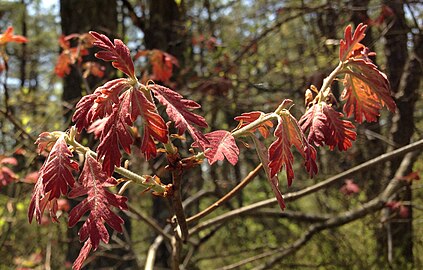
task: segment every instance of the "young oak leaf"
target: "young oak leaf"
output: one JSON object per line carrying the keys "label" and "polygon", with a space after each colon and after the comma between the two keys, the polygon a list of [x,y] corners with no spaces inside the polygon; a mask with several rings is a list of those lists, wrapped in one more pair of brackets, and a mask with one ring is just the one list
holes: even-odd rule
{"label": "young oak leaf", "polygon": [[95,54],[96,57],[105,61],[112,61],[112,65],[130,77],[135,79],[134,66],[130,53],[129,49],[120,39],[115,39],[113,44],[108,37],[102,34],[92,31],[89,32],[94,39],[93,45],[98,47],[103,50]]}
{"label": "young oak leaf", "polygon": [[171,77],[173,72],[173,66],[179,66],[178,60],[173,56],[165,52],[158,50],[152,50],[151,53],[150,60],[152,67],[153,75],[152,80],[167,82]]}
{"label": "young oak leaf", "polygon": [[76,104],[76,109],[72,118],[79,132],[83,129],[88,129],[93,122],[99,118],[103,118],[107,116],[112,114],[113,110],[113,104],[119,103],[119,94],[123,91],[131,87],[127,79],[121,78],[110,81],[99,87],[91,94],[82,97],[80,101]]}
{"label": "young oak leaf", "polygon": [[361,123],[365,120],[368,122],[375,122],[380,114],[380,109],[385,105],[391,112],[395,112],[396,107],[395,103],[390,94],[390,87],[389,82],[385,74],[379,71],[375,65],[371,62],[363,59],[349,59],[346,66],[347,73],[344,78],[344,88],[341,99],[346,100],[346,102],[343,109],[348,118],[354,114],[356,122]]}
{"label": "young oak leaf", "polygon": [[143,133],[143,139],[141,145],[141,150],[144,154],[147,160],[155,156],[157,151],[155,146],[154,139],[155,139],[165,144],[168,140],[168,130],[166,124],[161,116],[157,113],[155,104],[147,99],[143,93],[139,90],[135,89],[131,89],[128,94],[131,101],[129,113],[130,119],[133,123],[140,114],[142,118],[144,126]]}
{"label": "young oak leaf", "polygon": [[272,177],[270,171],[268,153],[267,149],[263,143],[259,140],[258,140],[256,136],[252,134],[251,137],[252,138],[255,145],[256,151],[259,157],[264,169],[269,183],[281,209],[283,211],[286,207],[283,197],[283,196],[279,188],[279,180],[277,176],[278,175],[276,175]]}
{"label": "young oak leaf", "polygon": [[28,42],[27,38],[23,36],[19,35],[13,35],[14,29],[12,26],[9,26],[4,33],[0,34],[0,46],[11,42],[20,43],[24,43]]}
{"label": "young oak leaf", "polygon": [[[288,110],[284,110],[278,118],[278,124],[275,129],[274,135],[277,139],[270,145],[268,153],[270,176],[272,178],[285,166],[286,175],[287,175],[288,186],[290,186],[294,177],[294,173],[292,165],[293,163],[293,155],[291,151],[291,146],[293,145],[305,160],[306,168],[312,178],[317,172],[317,165],[315,161],[316,157],[316,150],[309,144],[296,119],[290,114]],[[289,99],[288,104],[292,102]]]}
{"label": "young oak leaf", "polygon": [[[235,120],[240,122],[239,128],[241,128],[255,121],[266,114],[262,113],[264,112],[256,111],[251,111],[253,112],[243,113],[241,115],[234,118]],[[259,125],[255,128],[250,130],[251,132],[255,132],[257,129],[265,139],[268,137],[270,133],[269,128],[273,128],[273,122],[269,120]]]}
{"label": "young oak leaf", "polygon": [[70,211],[69,218],[69,226],[72,227],[80,220],[85,213],[90,212],[87,218],[79,231],[79,238],[81,242],[86,241],[80,252],[78,259],[74,264],[74,269],[79,269],[85,259],[92,248],[95,252],[101,241],[107,244],[109,241],[109,234],[106,228],[105,223],[118,232],[122,232],[123,219],[121,218],[111,210],[112,206],[122,210],[128,210],[126,202],[127,198],[110,192],[105,188],[117,185],[117,183],[115,179],[106,175],[102,170],[101,165],[98,161],[89,154],[85,154],[86,158],[82,172],[79,178],[80,185],[76,185],[69,193],[69,198],[74,198],[86,195],[88,196]]}
{"label": "young oak leaf", "polygon": [[[51,150],[44,164],[40,169],[38,179],[34,189],[29,208],[28,216],[31,223],[35,213],[38,224],[41,220],[42,214],[48,202],[57,199],[63,194],[67,194],[68,190],[68,186],[73,188],[75,181],[71,171],[79,171],[79,167],[78,163],[71,159],[73,155],[69,149],[63,135],[57,139],[57,140]],[[57,206],[57,202],[53,205]]]}
{"label": "young oak leaf", "polygon": [[308,141],[315,144],[317,146],[321,146],[326,143],[332,151],[336,146],[340,151],[344,151],[352,146],[352,142],[356,139],[355,127],[352,123],[346,120],[342,120],[343,114],[336,111],[330,106],[324,102],[320,102],[311,106],[301,118],[299,123],[304,133],[308,132]]}
{"label": "young oak leaf", "polygon": [[179,135],[181,135],[187,130],[188,130],[195,142],[204,150],[208,143],[207,139],[194,125],[204,128],[208,126],[207,122],[203,117],[192,112],[191,110],[196,109],[202,107],[194,101],[185,99],[178,93],[166,87],[154,84],[147,87],[152,91],[154,95],[160,103],[166,106],[166,112],[171,120],[175,123],[175,126],[178,130]]}
{"label": "young oak leaf", "polygon": [[113,173],[115,166],[119,167],[120,165],[122,155],[120,151],[121,146],[127,153],[131,153],[130,147],[133,142],[133,139],[129,127],[133,124],[127,115],[128,113],[128,106],[127,95],[125,95],[121,104],[114,104],[113,113],[108,118],[104,125],[104,128],[100,138],[100,143],[97,148],[98,158],[100,160],[104,158],[102,163],[104,171],[110,176]]}
{"label": "young oak leaf", "polygon": [[220,160],[224,160],[225,157],[233,166],[237,163],[239,154],[239,149],[237,146],[234,138],[230,132],[223,130],[218,130],[205,134],[205,136],[209,142],[207,146],[208,150],[205,151],[205,155],[211,165],[215,163],[216,161]]}
{"label": "young oak leaf", "polygon": [[18,179],[18,176],[9,168],[3,165],[11,165],[15,166],[17,165],[17,161],[15,158],[11,157],[4,157],[0,156],[0,188],[4,186],[6,186],[15,181]]}
{"label": "young oak leaf", "polygon": [[339,58],[341,62],[343,62],[349,58],[353,52],[360,49],[364,47],[365,46],[359,43],[359,42],[364,39],[367,26],[361,23],[357,26],[357,27],[353,35],[352,34],[352,29],[351,25],[348,25],[345,29],[344,35],[344,39],[341,39],[340,43]]}

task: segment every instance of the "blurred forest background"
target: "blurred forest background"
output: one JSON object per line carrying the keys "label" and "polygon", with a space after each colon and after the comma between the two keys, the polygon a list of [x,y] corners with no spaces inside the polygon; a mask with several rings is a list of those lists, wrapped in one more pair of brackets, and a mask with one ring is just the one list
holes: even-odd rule
{"label": "blurred forest background", "polygon": [[[304,92],[312,84],[320,87],[323,79],[338,63],[339,41],[347,24],[355,26],[362,22],[369,25],[364,44],[377,53],[374,60],[387,75],[398,107],[396,115],[384,110],[378,122],[359,125],[357,129],[358,137],[353,147],[344,153],[320,147],[318,156],[319,174],[311,180],[302,169],[297,170],[294,185],[287,190],[285,179],[280,179],[283,192],[292,193],[320,182],[395,149],[420,140],[423,136],[422,72],[423,60],[423,4],[418,0],[140,0],[60,0],[55,1],[23,0],[10,1],[0,0],[0,33],[4,32],[8,26],[13,26],[16,34],[26,36],[30,42],[22,44],[8,44],[4,49],[8,56],[7,68],[1,63],[0,86],[0,269],[70,269],[81,247],[74,228],[68,229],[66,225],[67,213],[72,202],[60,201],[61,222],[53,225],[47,217],[42,225],[28,224],[27,211],[32,189],[44,157],[37,154],[34,142],[42,131],[65,130],[71,125],[70,117],[77,101],[109,78],[119,76],[105,63],[104,77],[100,78],[86,72],[85,61],[95,61],[92,48],[80,64],[74,64],[66,75],[61,74],[55,64],[64,47],[59,45],[59,36],[94,30],[123,40],[135,55],[139,51],[157,49],[168,53],[173,75],[162,82],[202,105],[201,112],[210,125],[209,131],[219,129],[232,130],[237,124],[234,118],[242,113],[256,110],[271,112],[286,98],[294,100],[293,114],[300,116],[304,111]],[[226,218],[222,221],[198,227],[189,245],[183,247],[182,265],[186,269],[423,269],[423,184],[416,180],[423,169],[423,160],[416,152],[404,161],[403,156],[374,164],[323,189],[287,203],[287,210],[283,213],[275,203]],[[134,187],[127,190],[131,210],[125,213],[126,226],[124,235],[113,235],[110,246],[103,246],[89,258],[88,269],[139,269],[144,267],[149,252],[155,252],[155,269],[169,269],[169,245],[146,223],[146,219],[154,220],[163,227],[166,223],[168,206],[166,202]],[[250,145],[241,145],[240,163],[233,167],[224,162],[211,167],[205,164],[186,175],[183,190],[187,212],[193,214],[205,208],[227,192],[254,169],[260,162]],[[263,171],[244,189],[209,217],[213,219],[274,197]],[[346,221],[329,225],[324,222],[333,217],[345,217],[381,194],[402,163],[406,167],[402,174],[407,185],[381,209],[371,209]],[[166,181],[165,160],[161,158],[148,162],[134,154],[129,163],[132,169],[141,174],[155,174]],[[137,61],[139,78],[151,79],[152,61],[141,55]],[[88,135],[83,142],[87,145],[95,145],[96,141]],[[333,85],[335,94],[340,95],[341,85]],[[178,146],[188,152],[188,143]]]}

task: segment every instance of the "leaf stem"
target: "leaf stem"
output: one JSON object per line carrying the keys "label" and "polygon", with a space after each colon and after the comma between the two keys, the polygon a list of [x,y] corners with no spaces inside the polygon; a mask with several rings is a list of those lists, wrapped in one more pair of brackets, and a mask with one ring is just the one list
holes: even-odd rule
{"label": "leaf stem", "polygon": [[[169,189],[164,185],[156,182],[135,173],[129,170],[122,167],[115,167],[114,171],[124,177],[132,181],[136,184],[140,186],[145,189],[150,189],[159,194],[165,195]],[[76,128],[72,127],[69,133],[65,138],[67,143],[73,147],[76,151],[81,153],[85,155],[87,153],[97,159],[97,154],[88,147],[82,145],[75,140]]]}

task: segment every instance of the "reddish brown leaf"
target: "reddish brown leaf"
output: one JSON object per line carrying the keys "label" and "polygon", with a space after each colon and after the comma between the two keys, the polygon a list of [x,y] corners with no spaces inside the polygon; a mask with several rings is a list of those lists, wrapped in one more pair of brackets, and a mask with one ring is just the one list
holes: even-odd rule
{"label": "reddish brown leaf", "polygon": [[76,109],[73,115],[72,120],[75,124],[78,131],[79,132],[81,132],[84,128],[87,129],[91,124],[93,120],[93,116],[95,112],[96,111],[92,108],[95,104],[96,99],[100,96],[101,92],[97,91],[96,91],[92,94],[90,94],[85,96],[80,99],[76,106]]}
{"label": "reddish brown leaf", "polygon": [[344,107],[344,111],[348,118],[354,114],[356,122],[361,123],[365,120],[369,122],[377,121],[377,117],[380,115],[379,111],[385,105],[390,111],[395,112],[396,106],[390,94],[390,85],[385,74],[379,71],[375,65],[368,60],[360,59],[349,59],[346,66],[347,73],[344,79],[344,90],[342,94],[342,99],[346,100]]}
{"label": "reddish brown leaf", "polygon": [[104,129],[101,135],[100,142],[97,148],[98,158],[100,161],[103,157],[103,169],[109,176],[113,173],[115,166],[120,166],[121,157],[120,148],[121,147],[128,153],[130,153],[130,146],[133,142],[129,127],[132,123],[127,115],[128,108],[126,108],[120,104],[114,104],[113,112],[108,118],[104,125]]}
{"label": "reddish brown leaf", "polygon": [[[262,113],[264,112],[256,111],[246,113],[242,113],[241,116],[238,116],[234,118],[236,121],[240,121],[240,125],[239,128],[241,128],[255,121],[266,114]],[[269,128],[273,128],[273,122],[269,120],[263,123],[262,123],[253,129],[251,129],[251,132],[255,132],[257,129],[265,139],[268,137],[270,133]]]}
{"label": "reddish brown leaf", "polygon": [[337,112],[330,106],[323,102],[314,105],[310,108],[307,111],[300,119],[299,123],[303,131],[308,132],[308,141],[315,144],[317,146],[321,146],[324,144],[328,145],[332,151],[336,146],[340,151],[344,151],[352,146],[352,142],[356,139],[355,127],[351,122],[340,119],[343,117],[342,113]]}
{"label": "reddish brown leaf", "polygon": [[154,84],[148,86],[160,103],[166,106],[166,112],[170,118],[175,124],[175,126],[178,130],[179,135],[182,135],[187,129],[191,135],[195,142],[199,144],[204,150],[208,142],[204,135],[196,129],[195,125],[204,128],[208,126],[204,118],[190,111],[201,107],[199,104],[191,100],[184,99],[180,94],[166,87]]}
{"label": "reddish brown leaf", "polygon": [[211,165],[219,160],[224,160],[225,157],[233,166],[237,163],[239,154],[239,150],[237,146],[234,138],[230,132],[223,130],[218,130],[212,132],[205,135],[209,142],[207,146],[208,150],[205,151],[205,155]]}
{"label": "reddish brown leaf", "polygon": [[40,223],[44,210],[50,201],[50,213],[53,219],[55,219],[55,213],[57,209],[57,203],[56,199],[60,197],[63,194],[67,194],[68,186],[73,187],[75,182],[71,171],[78,171],[79,169],[78,163],[72,160],[73,155],[70,151],[63,136],[61,136],[55,143],[44,164],[40,169],[38,179],[34,189],[28,213],[29,221],[32,222],[33,216],[35,213],[37,222]]}
{"label": "reddish brown leaf", "polygon": [[105,61],[112,61],[112,65],[130,77],[135,79],[134,66],[130,53],[129,49],[120,39],[115,39],[113,44],[108,37],[102,34],[92,31],[89,32],[94,39],[93,45],[98,47],[103,50],[95,54],[96,57]]}
{"label": "reddish brown leaf", "polygon": [[173,73],[173,65],[178,66],[179,66],[178,60],[173,56],[165,52],[156,49],[151,51],[151,53],[150,60],[152,65],[153,75],[152,80],[162,81],[164,82],[168,81],[171,77]]}
{"label": "reddish brown leaf", "polygon": [[342,62],[348,59],[353,51],[354,51],[363,47],[365,47],[363,45],[359,43],[365,36],[365,31],[367,27],[368,26],[361,23],[357,26],[357,27],[353,35],[352,34],[352,29],[351,25],[348,25],[345,29],[344,35],[344,39],[340,41],[340,45],[339,58]]}
{"label": "reddish brown leaf", "polygon": [[80,252],[77,258],[73,264],[72,269],[75,270],[79,270],[81,269],[83,264],[88,257],[89,254],[92,248],[92,245],[90,239],[88,239],[84,244],[80,251]]}
{"label": "reddish brown leaf", "polygon": [[264,169],[269,183],[281,209],[283,211],[286,207],[283,197],[283,196],[279,188],[279,181],[277,176],[276,175],[272,177],[271,174],[269,164],[268,153],[267,149],[263,143],[257,139],[255,135],[252,135],[251,138],[253,139],[257,153],[259,157]]}
{"label": "reddish brown leaf", "polygon": [[100,163],[94,158],[90,154],[86,154],[84,166],[81,174],[79,178],[80,185],[76,185],[69,193],[69,198],[74,198],[86,195],[88,196],[77,205],[73,208],[69,215],[69,226],[72,227],[80,220],[85,213],[89,212],[88,216],[81,228],[79,232],[80,241],[87,241],[82,249],[78,260],[76,266],[81,265],[84,260],[91,249],[91,245],[94,252],[98,247],[101,241],[108,244],[109,238],[109,234],[105,226],[105,223],[118,232],[122,232],[123,219],[121,218],[111,210],[112,206],[122,210],[127,210],[126,198],[109,192],[106,188],[117,185],[116,180],[103,172]]}
{"label": "reddish brown leaf", "polygon": [[277,139],[269,146],[269,159],[270,177],[272,178],[285,166],[286,175],[287,175],[288,186],[290,186],[294,177],[294,172],[292,167],[293,161],[293,155],[291,151],[291,146],[294,145],[298,152],[302,155],[305,160],[305,164],[310,176],[314,176],[317,172],[317,166],[315,162],[316,154],[315,150],[308,142],[295,118],[290,114],[288,110],[285,110],[278,118],[278,124],[274,132],[274,135]]}
{"label": "reddish brown leaf", "polygon": [[356,194],[360,192],[360,189],[358,185],[351,179],[347,179],[346,181],[345,179],[345,183],[340,189],[341,192],[346,195],[351,195]]}
{"label": "reddish brown leaf", "polygon": [[9,26],[4,33],[0,34],[0,46],[11,42],[20,43],[24,43],[28,42],[27,38],[23,36],[13,34],[14,30],[12,26]]}
{"label": "reddish brown leaf", "polygon": [[144,126],[143,133],[143,139],[141,147],[141,150],[144,154],[147,160],[152,157],[156,156],[156,149],[155,144],[153,138],[165,144],[168,140],[168,132],[166,124],[161,116],[157,113],[156,109],[155,104],[149,101],[142,92],[138,90],[132,89],[129,93],[131,102],[130,107],[129,115],[132,122],[135,121],[138,116],[141,115],[143,122]]}

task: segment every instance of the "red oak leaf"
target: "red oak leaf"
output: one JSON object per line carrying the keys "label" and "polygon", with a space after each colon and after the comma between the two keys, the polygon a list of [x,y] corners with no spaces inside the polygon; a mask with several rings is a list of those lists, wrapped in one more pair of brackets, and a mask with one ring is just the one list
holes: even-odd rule
{"label": "red oak leaf", "polygon": [[71,70],[71,66],[76,63],[80,63],[82,61],[82,57],[88,55],[88,50],[77,47],[73,47],[75,48],[70,48],[63,51],[62,52],[59,56],[56,63],[55,70],[55,74],[60,77],[62,78],[66,75],[69,75]]}
{"label": "red oak leaf", "polygon": [[150,60],[152,67],[153,75],[152,80],[162,81],[164,82],[168,81],[171,77],[173,72],[173,65],[178,66],[179,66],[178,60],[173,56],[167,53],[160,50],[151,50]]}
{"label": "red oak leaf", "polygon": [[99,87],[95,90],[93,94],[86,95],[77,103],[75,112],[72,119],[76,124],[79,133],[83,128],[87,129],[98,118],[103,118],[108,115],[112,114],[113,109],[113,105],[119,103],[119,94],[123,91],[131,87],[127,79],[122,78],[110,81]]}
{"label": "red oak leaf", "polygon": [[91,124],[93,120],[93,116],[95,112],[96,111],[92,109],[95,104],[96,99],[100,96],[101,92],[97,91],[93,93],[88,95],[86,95],[80,99],[76,106],[76,109],[73,115],[72,120],[74,122],[78,132],[81,132],[84,128],[87,129]]}
{"label": "red oak leaf", "polygon": [[365,31],[367,27],[368,26],[361,23],[360,23],[357,27],[353,35],[352,34],[352,29],[351,25],[348,25],[345,29],[344,35],[344,39],[340,41],[340,43],[339,58],[342,62],[346,60],[350,57],[352,52],[361,48],[365,46],[359,43],[365,36]]}
{"label": "red oak leaf", "polygon": [[79,270],[81,269],[83,264],[87,258],[92,248],[92,245],[90,239],[88,239],[84,244],[80,251],[80,252],[77,258],[73,264],[72,270]]}
{"label": "red oak leaf", "polygon": [[209,142],[207,146],[208,150],[205,151],[205,155],[211,165],[219,160],[224,160],[225,157],[233,166],[237,163],[239,154],[239,149],[237,146],[234,138],[230,132],[223,130],[218,130],[208,133],[205,135]]}
{"label": "red oak leaf", "polygon": [[90,61],[83,63],[82,68],[84,69],[83,76],[84,78],[88,78],[89,75],[96,76],[94,77],[102,78],[104,77],[105,67],[96,62]]}
{"label": "red oak leaf", "polygon": [[[266,114],[262,113],[264,112],[256,111],[252,111],[254,112],[242,113],[241,115],[234,118],[236,121],[240,121],[240,125],[239,128],[241,128],[255,121]],[[269,128],[273,128],[273,122],[269,120],[265,122],[250,130],[252,132],[258,130],[264,138],[268,137],[270,133]]]}
{"label": "red oak leaf", "polygon": [[131,102],[130,109],[130,113],[129,111],[131,121],[135,121],[140,114],[143,120],[144,127],[143,132],[144,132],[142,141],[141,150],[144,154],[147,160],[148,158],[156,156],[156,149],[155,144],[153,138],[165,144],[168,140],[168,132],[166,124],[161,116],[157,113],[155,104],[147,99],[143,93],[139,90],[132,89],[129,93]]}
{"label": "red oak leaf", "polygon": [[73,187],[75,182],[72,173],[73,170],[78,171],[79,169],[78,163],[71,159],[72,155],[63,136],[61,136],[56,142],[50,152],[44,164],[40,169],[38,179],[34,189],[29,208],[28,216],[31,223],[35,213],[37,222],[40,223],[42,215],[46,206],[50,201],[50,213],[53,219],[55,219],[55,213],[57,209],[57,198],[59,198],[61,194],[67,194],[68,190],[68,186]]}
{"label": "red oak leaf", "polygon": [[[0,160],[0,187],[6,186],[15,181],[18,179],[17,175],[9,168],[2,165],[8,164],[12,165],[16,165],[17,163],[16,159],[12,158],[4,158]],[[15,164],[13,163],[16,162]]]}
{"label": "red oak leaf", "polygon": [[128,153],[130,153],[130,145],[134,142],[129,127],[132,123],[127,115],[128,108],[122,105],[128,102],[120,102],[123,104],[114,104],[113,113],[108,118],[104,125],[104,129],[101,135],[100,142],[97,148],[98,158],[99,160],[103,158],[103,169],[109,176],[113,173],[115,166],[119,167],[122,155],[120,152],[120,146]]}
{"label": "red oak leaf", "polygon": [[309,132],[308,137],[308,141],[315,144],[317,146],[321,146],[324,144],[328,145],[332,151],[336,146],[340,151],[344,151],[352,146],[352,142],[356,139],[355,127],[351,122],[340,119],[344,116],[335,110],[324,102],[320,102],[310,107],[304,115],[300,118],[299,124],[304,132]]}
{"label": "red oak leaf", "polygon": [[105,61],[112,61],[112,65],[130,77],[135,79],[134,66],[133,61],[132,61],[129,49],[120,39],[115,39],[113,44],[108,37],[102,34],[92,31],[89,32],[94,39],[93,45],[98,47],[103,50],[95,54],[96,57]]}
{"label": "red oak leaf", "polygon": [[154,95],[160,103],[166,106],[166,112],[171,120],[175,122],[175,126],[178,130],[179,135],[181,135],[187,130],[188,130],[195,142],[204,150],[209,141],[207,139],[194,125],[204,128],[208,126],[208,125],[204,118],[192,112],[191,110],[196,109],[202,107],[194,101],[185,99],[178,93],[166,87],[154,84],[147,87],[154,93]]}
{"label": "red oak leaf", "polygon": [[[305,160],[306,169],[307,169],[311,177],[317,173],[317,166],[315,162],[316,156],[316,150],[309,144],[296,119],[290,114],[288,110],[284,109],[278,118],[278,124],[274,132],[274,135],[277,139],[269,146],[269,159],[270,177],[272,178],[285,166],[288,184],[290,186],[294,177],[294,174],[292,166],[293,160],[293,155],[291,151],[291,146],[294,145],[298,152],[302,155]],[[285,106],[287,106],[293,102],[290,100],[284,100]]]}
{"label": "red oak leaf", "polygon": [[10,42],[20,43],[24,43],[28,42],[27,38],[23,36],[19,35],[15,35],[13,34],[14,30],[12,26],[9,26],[4,33],[0,34],[0,46]]}
{"label": "red oak leaf", "polygon": [[360,189],[358,185],[351,179],[347,179],[346,178],[345,183],[340,189],[341,192],[346,195],[351,195],[356,194],[360,192]]}
{"label": "red oak leaf", "polygon": [[80,241],[87,241],[80,252],[79,258],[74,265],[74,269],[81,265],[83,261],[92,248],[95,252],[102,240],[105,244],[109,242],[109,234],[105,226],[105,223],[118,232],[122,232],[123,219],[121,218],[111,210],[112,206],[122,210],[128,210],[126,203],[127,198],[122,196],[111,193],[105,188],[117,185],[117,183],[115,179],[106,175],[102,170],[101,165],[98,161],[89,154],[87,154],[82,172],[78,180],[81,185],[76,185],[69,193],[69,198],[74,198],[86,195],[88,196],[75,207],[71,211],[69,215],[69,226],[72,227],[80,220],[85,213],[89,212],[88,216],[81,228],[79,232]]}
{"label": "red oak leaf", "polygon": [[277,176],[276,175],[272,177],[271,174],[269,164],[268,153],[267,149],[264,144],[260,141],[259,141],[255,135],[251,136],[254,142],[256,150],[264,169],[269,183],[281,209],[283,211],[286,207],[283,197],[283,196],[279,188],[279,181]]}
{"label": "red oak leaf", "polygon": [[380,115],[379,111],[385,105],[391,112],[395,112],[396,106],[390,94],[390,85],[385,74],[379,71],[375,65],[370,60],[358,59],[349,59],[345,68],[347,73],[344,79],[344,90],[342,94],[342,99],[346,100],[344,107],[344,111],[348,118],[354,114],[356,122],[361,123],[365,120],[369,122],[377,121],[377,117]]}
{"label": "red oak leaf", "polygon": [[110,81],[99,87],[94,91],[98,93],[96,98],[95,103],[92,109],[94,111],[91,119],[89,120],[93,121],[98,118],[102,118],[111,114],[113,110],[113,104],[119,103],[119,96],[124,90],[132,88],[131,86],[126,78],[121,78]]}

